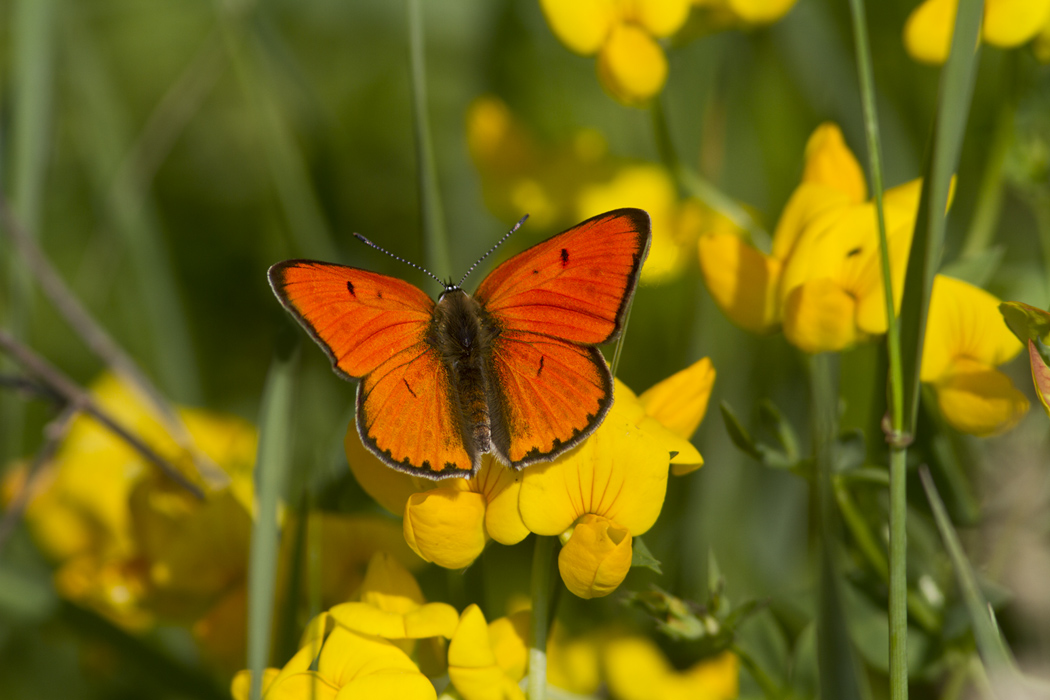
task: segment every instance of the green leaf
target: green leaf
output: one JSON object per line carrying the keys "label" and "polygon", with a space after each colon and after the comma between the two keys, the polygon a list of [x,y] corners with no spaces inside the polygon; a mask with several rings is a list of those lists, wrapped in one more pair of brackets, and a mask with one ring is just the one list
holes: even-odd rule
{"label": "green leaf", "polygon": [[797,436],[792,426],[784,419],[782,414],[773,402],[768,399],[763,399],[758,403],[758,408],[760,424],[774,435],[783,449],[783,453],[788,460],[797,461],[799,452]]}
{"label": "green leaf", "polygon": [[1004,302],[999,305],[999,309],[1007,326],[1023,344],[1030,339],[1044,341],[1050,340],[1050,313],[1036,307],[1020,302]]}
{"label": "green leaf", "polygon": [[734,445],[742,451],[757,460],[762,461],[762,454],[752,437],[743,426],[730,406],[724,399],[720,404],[720,411],[729,436]]}
{"label": "green leaf", "polygon": [[647,568],[658,574],[662,575],[662,571],[660,562],[653,555],[641,537],[634,537],[632,543],[632,558],[631,567]]}

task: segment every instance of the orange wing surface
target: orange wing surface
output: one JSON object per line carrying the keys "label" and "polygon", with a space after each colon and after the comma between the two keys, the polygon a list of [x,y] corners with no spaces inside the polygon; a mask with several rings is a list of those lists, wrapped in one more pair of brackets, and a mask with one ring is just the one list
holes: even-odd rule
{"label": "orange wing surface", "polygon": [[647,254],[651,236],[649,214],[637,209],[623,209],[596,216],[504,262],[481,283],[475,297],[499,329],[491,348],[492,391],[504,417],[505,430],[492,430],[497,449],[517,468],[558,455],[582,441],[600,424],[612,403],[612,376],[597,346],[616,337],[622,327],[624,313],[634,291],[641,266]]}
{"label": "orange wing surface", "polygon": [[536,333],[579,344],[595,345],[607,342],[617,335],[622,324],[622,316],[633,293],[641,266],[647,254],[651,236],[649,215],[639,209],[619,209],[594,217],[511,258],[500,265],[481,283],[474,297],[499,323],[503,329]]}
{"label": "orange wing surface", "polygon": [[281,302],[328,354],[337,373],[348,379],[360,379],[357,397],[357,426],[363,441],[389,465],[402,470],[433,476],[435,472],[469,472],[473,464],[464,447],[450,398],[446,370],[434,348],[426,341],[435,306],[433,300],[418,288],[399,279],[351,267],[314,261],[290,260],[273,265],[268,274],[272,288]]}

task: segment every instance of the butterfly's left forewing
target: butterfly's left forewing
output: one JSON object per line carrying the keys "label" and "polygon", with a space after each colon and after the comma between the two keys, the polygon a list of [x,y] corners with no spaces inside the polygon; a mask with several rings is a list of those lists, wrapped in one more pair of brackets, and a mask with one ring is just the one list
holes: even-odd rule
{"label": "butterfly's left forewing", "polygon": [[651,240],[649,215],[638,209],[621,209],[597,216],[506,261],[484,280],[474,296],[499,330],[491,345],[492,400],[500,404],[504,430],[493,427],[493,442],[515,468],[553,457],[579,443],[600,424],[612,403],[612,376],[596,345],[612,340],[619,332]]}
{"label": "butterfly's left forewing", "polygon": [[357,423],[363,442],[386,463],[398,469],[428,476],[464,475],[476,467],[463,445],[450,398],[445,366],[427,336],[433,316],[434,301],[424,292],[402,280],[351,267],[314,261],[290,260],[274,265],[269,272],[270,285],[281,302],[328,354],[337,373],[348,379],[360,379],[357,401]]}

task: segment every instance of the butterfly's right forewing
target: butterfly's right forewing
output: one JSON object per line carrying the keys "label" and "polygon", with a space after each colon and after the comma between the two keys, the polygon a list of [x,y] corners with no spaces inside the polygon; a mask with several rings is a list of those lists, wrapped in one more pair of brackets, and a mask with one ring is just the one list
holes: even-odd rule
{"label": "butterfly's right forewing", "polygon": [[316,261],[291,260],[274,265],[269,272],[270,285],[281,302],[329,355],[335,370],[346,379],[360,379],[357,401],[357,427],[364,443],[386,463],[398,469],[427,476],[463,475],[474,467],[464,447],[449,394],[447,371],[427,337],[433,317],[434,301],[422,291],[403,280],[355,268]]}

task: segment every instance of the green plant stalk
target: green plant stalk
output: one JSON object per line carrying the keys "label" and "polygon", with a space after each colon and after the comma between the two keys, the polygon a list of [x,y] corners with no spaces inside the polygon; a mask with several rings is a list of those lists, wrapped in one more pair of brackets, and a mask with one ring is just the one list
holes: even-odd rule
{"label": "green plant stalk", "polygon": [[430,271],[441,279],[449,279],[451,274],[451,263],[439,187],[427,106],[425,48],[421,0],[407,0],[407,11],[411,72],[413,117],[416,141],[417,174],[427,262]]}
{"label": "green plant stalk", "polygon": [[892,278],[883,201],[883,186],[881,164],[881,145],[872,62],[865,11],[864,0],[850,0],[870,171],[880,245],[880,261],[887,326],[887,348],[889,365],[890,483],[889,601],[888,605],[890,700],[906,700],[908,696],[907,643],[907,608],[906,461],[907,440],[903,438],[904,420],[904,393],[899,326],[893,295]]}
{"label": "green plant stalk", "polygon": [[974,257],[985,251],[993,240],[1002,205],[1004,164],[1014,137],[1014,121],[1016,113],[1016,102],[1011,98],[1003,104],[999,111],[989,150],[988,159],[981,178],[974,212],[961,253],[960,258]]}
{"label": "green plant stalk", "polygon": [[271,644],[279,537],[278,510],[290,465],[292,436],[291,431],[296,353],[275,359],[269,373],[263,395],[259,421],[260,437],[258,455],[254,473],[257,507],[253,523],[249,554],[248,586],[248,620],[247,661],[251,674],[250,699],[259,700],[262,690],[262,675],[269,659]]}
{"label": "green plant stalk", "polygon": [[831,478],[836,458],[838,392],[837,387],[838,357],[830,352],[808,356],[810,385],[813,439],[816,466],[811,486],[815,508],[816,543],[818,547],[817,657],[820,697],[850,700],[870,697],[870,693],[861,685],[863,681],[848,633],[842,608],[838,564],[837,560],[840,543],[838,522],[835,516]]}
{"label": "green plant stalk", "polygon": [[[844,521],[857,543],[858,547],[869,563],[885,581],[889,582],[889,567],[887,559],[865,520],[857,508],[841,475],[837,474],[833,479],[835,497]],[[941,628],[937,613],[928,605],[922,597],[909,589],[907,593],[907,607],[912,617],[928,632],[933,633]]]}
{"label": "green plant stalk", "polygon": [[546,684],[547,667],[546,650],[549,626],[551,579],[555,537],[537,535],[534,549],[530,583],[532,606],[530,620],[529,651],[529,667],[527,683],[527,700],[544,700],[546,693]]}
{"label": "green plant stalk", "polygon": [[745,208],[704,178],[694,169],[684,165],[678,157],[671,138],[666,115],[660,100],[655,98],[650,109],[657,148],[665,167],[670,171],[682,193],[695,197],[730,220],[737,226],[750,234],[755,244],[768,249],[770,237]]}

